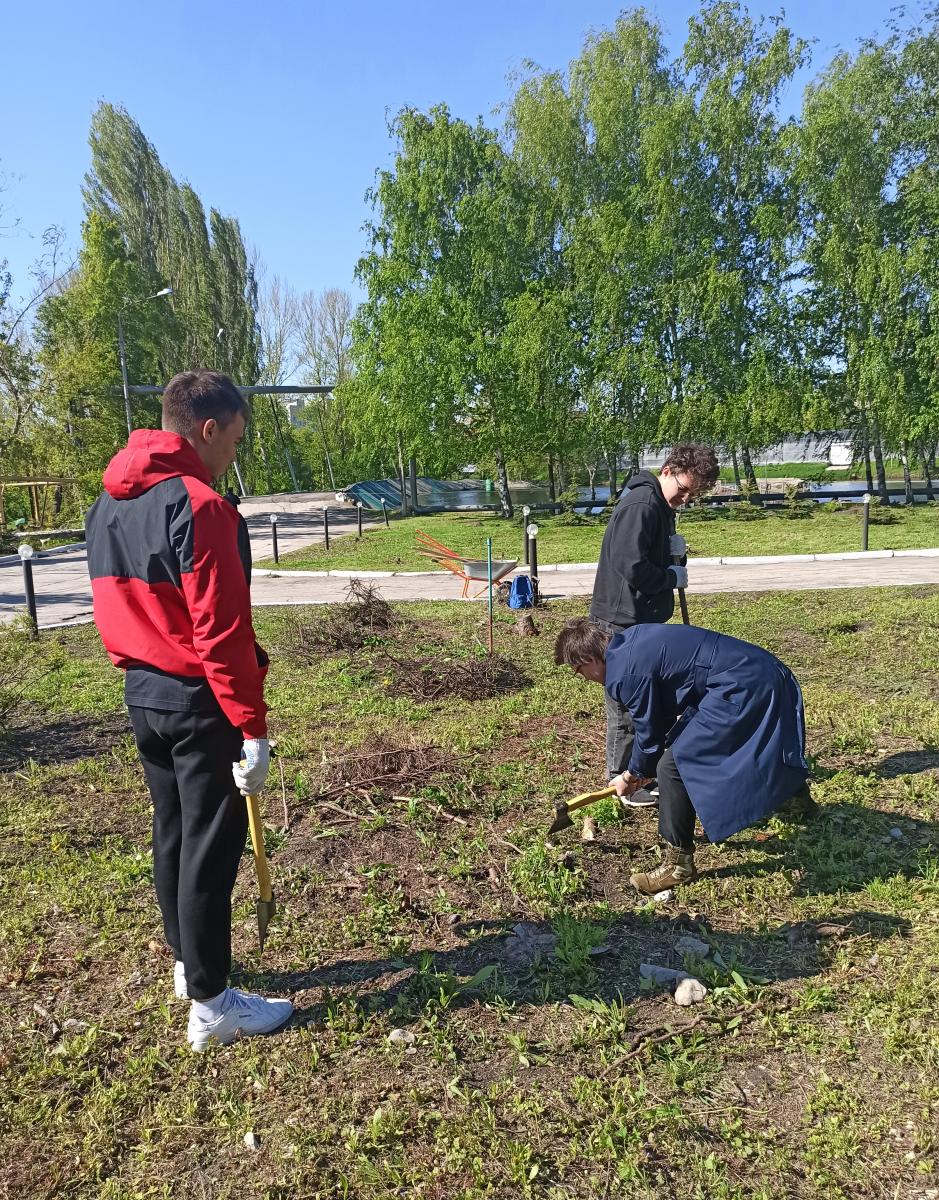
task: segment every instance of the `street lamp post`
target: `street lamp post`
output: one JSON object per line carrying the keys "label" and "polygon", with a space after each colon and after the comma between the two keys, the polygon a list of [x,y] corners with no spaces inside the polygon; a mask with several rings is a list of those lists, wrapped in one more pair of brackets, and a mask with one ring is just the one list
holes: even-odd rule
{"label": "street lamp post", "polygon": [[133,430],[133,423],[130,400],[127,370],[123,319],[123,314],[127,308],[148,302],[157,298],[167,297],[173,295],[172,287],[167,287],[150,296],[141,299],[137,301],[127,302],[118,313],[117,321],[118,327],[118,346],[123,389],[126,422],[129,437]]}

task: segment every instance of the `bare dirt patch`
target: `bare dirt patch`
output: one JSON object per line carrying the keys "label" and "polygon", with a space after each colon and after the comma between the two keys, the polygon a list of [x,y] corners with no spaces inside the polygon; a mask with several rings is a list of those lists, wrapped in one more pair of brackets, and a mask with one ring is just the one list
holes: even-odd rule
{"label": "bare dirt patch", "polygon": [[0,772],[18,769],[30,760],[44,766],[73,761],[109,752],[119,740],[131,730],[126,711],[101,716],[67,715],[25,722],[20,714],[0,736]]}
{"label": "bare dirt patch", "polygon": [[527,674],[511,660],[498,655],[481,658],[460,659],[449,657],[429,657],[421,659],[400,659],[385,651],[376,663],[390,677],[389,690],[392,694],[418,700],[435,700],[451,697],[469,701],[488,699],[527,687],[531,681]]}

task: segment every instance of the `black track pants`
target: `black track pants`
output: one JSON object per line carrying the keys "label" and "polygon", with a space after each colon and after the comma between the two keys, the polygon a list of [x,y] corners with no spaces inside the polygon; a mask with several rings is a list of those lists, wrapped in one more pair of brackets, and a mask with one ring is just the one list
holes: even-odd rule
{"label": "black track pants", "polygon": [[672,750],[668,748],[659,760],[656,773],[659,790],[659,833],[663,840],[671,846],[688,851],[693,850],[696,814],[674,759]]}
{"label": "black track pants", "polygon": [[231,767],[241,756],[243,736],[221,713],[171,712],[132,706],[128,710],[154,808],[153,829],[154,880],[168,944],[185,966],[188,992],[192,999],[208,999],[225,990],[231,963],[231,895],[247,834],[246,802],[233,783]]}

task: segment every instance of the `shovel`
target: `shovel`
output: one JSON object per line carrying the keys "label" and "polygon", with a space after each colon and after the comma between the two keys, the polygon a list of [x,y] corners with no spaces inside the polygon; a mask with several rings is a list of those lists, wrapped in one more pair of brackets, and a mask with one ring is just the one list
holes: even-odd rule
{"label": "shovel", "polygon": [[570,814],[578,810],[615,794],[616,790],[612,785],[601,790],[582,794],[566,802],[558,803],[555,807],[555,819],[548,832],[549,837],[554,835],[574,825]]}
{"label": "shovel", "polygon": [[248,812],[249,827],[259,887],[259,898],[256,903],[260,949],[263,952],[267,929],[270,921],[276,913],[276,905],[273,895],[270,874],[264,846],[263,829],[257,795],[247,794],[245,798]]}

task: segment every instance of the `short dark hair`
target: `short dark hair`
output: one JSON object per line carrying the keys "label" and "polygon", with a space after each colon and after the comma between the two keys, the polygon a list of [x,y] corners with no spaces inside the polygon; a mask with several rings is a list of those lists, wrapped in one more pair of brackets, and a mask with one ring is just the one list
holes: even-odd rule
{"label": "short dark hair", "polygon": [[586,617],[570,619],[565,625],[557,637],[554,650],[554,661],[557,666],[566,665],[572,668],[576,668],[590,661],[603,661],[608,644],[611,636]]}
{"label": "short dark hair", "polygon": [[673,474],[686,473],[692,475],[702,490],[707,490],[714,486],[719,476],[720,468],[714,448],[705,444],[688,442],[673,446],[663,465],[668,466]]}
{"label": "short dark hair", "polygon": [[212,370],[196,370],[179,373],[173,377],[164,390],[162,404],[162,428],[188,438],[198,425],[213,418],[224,426],[240,412],[247,420],[249,412],[247,402],[228,376]]}

